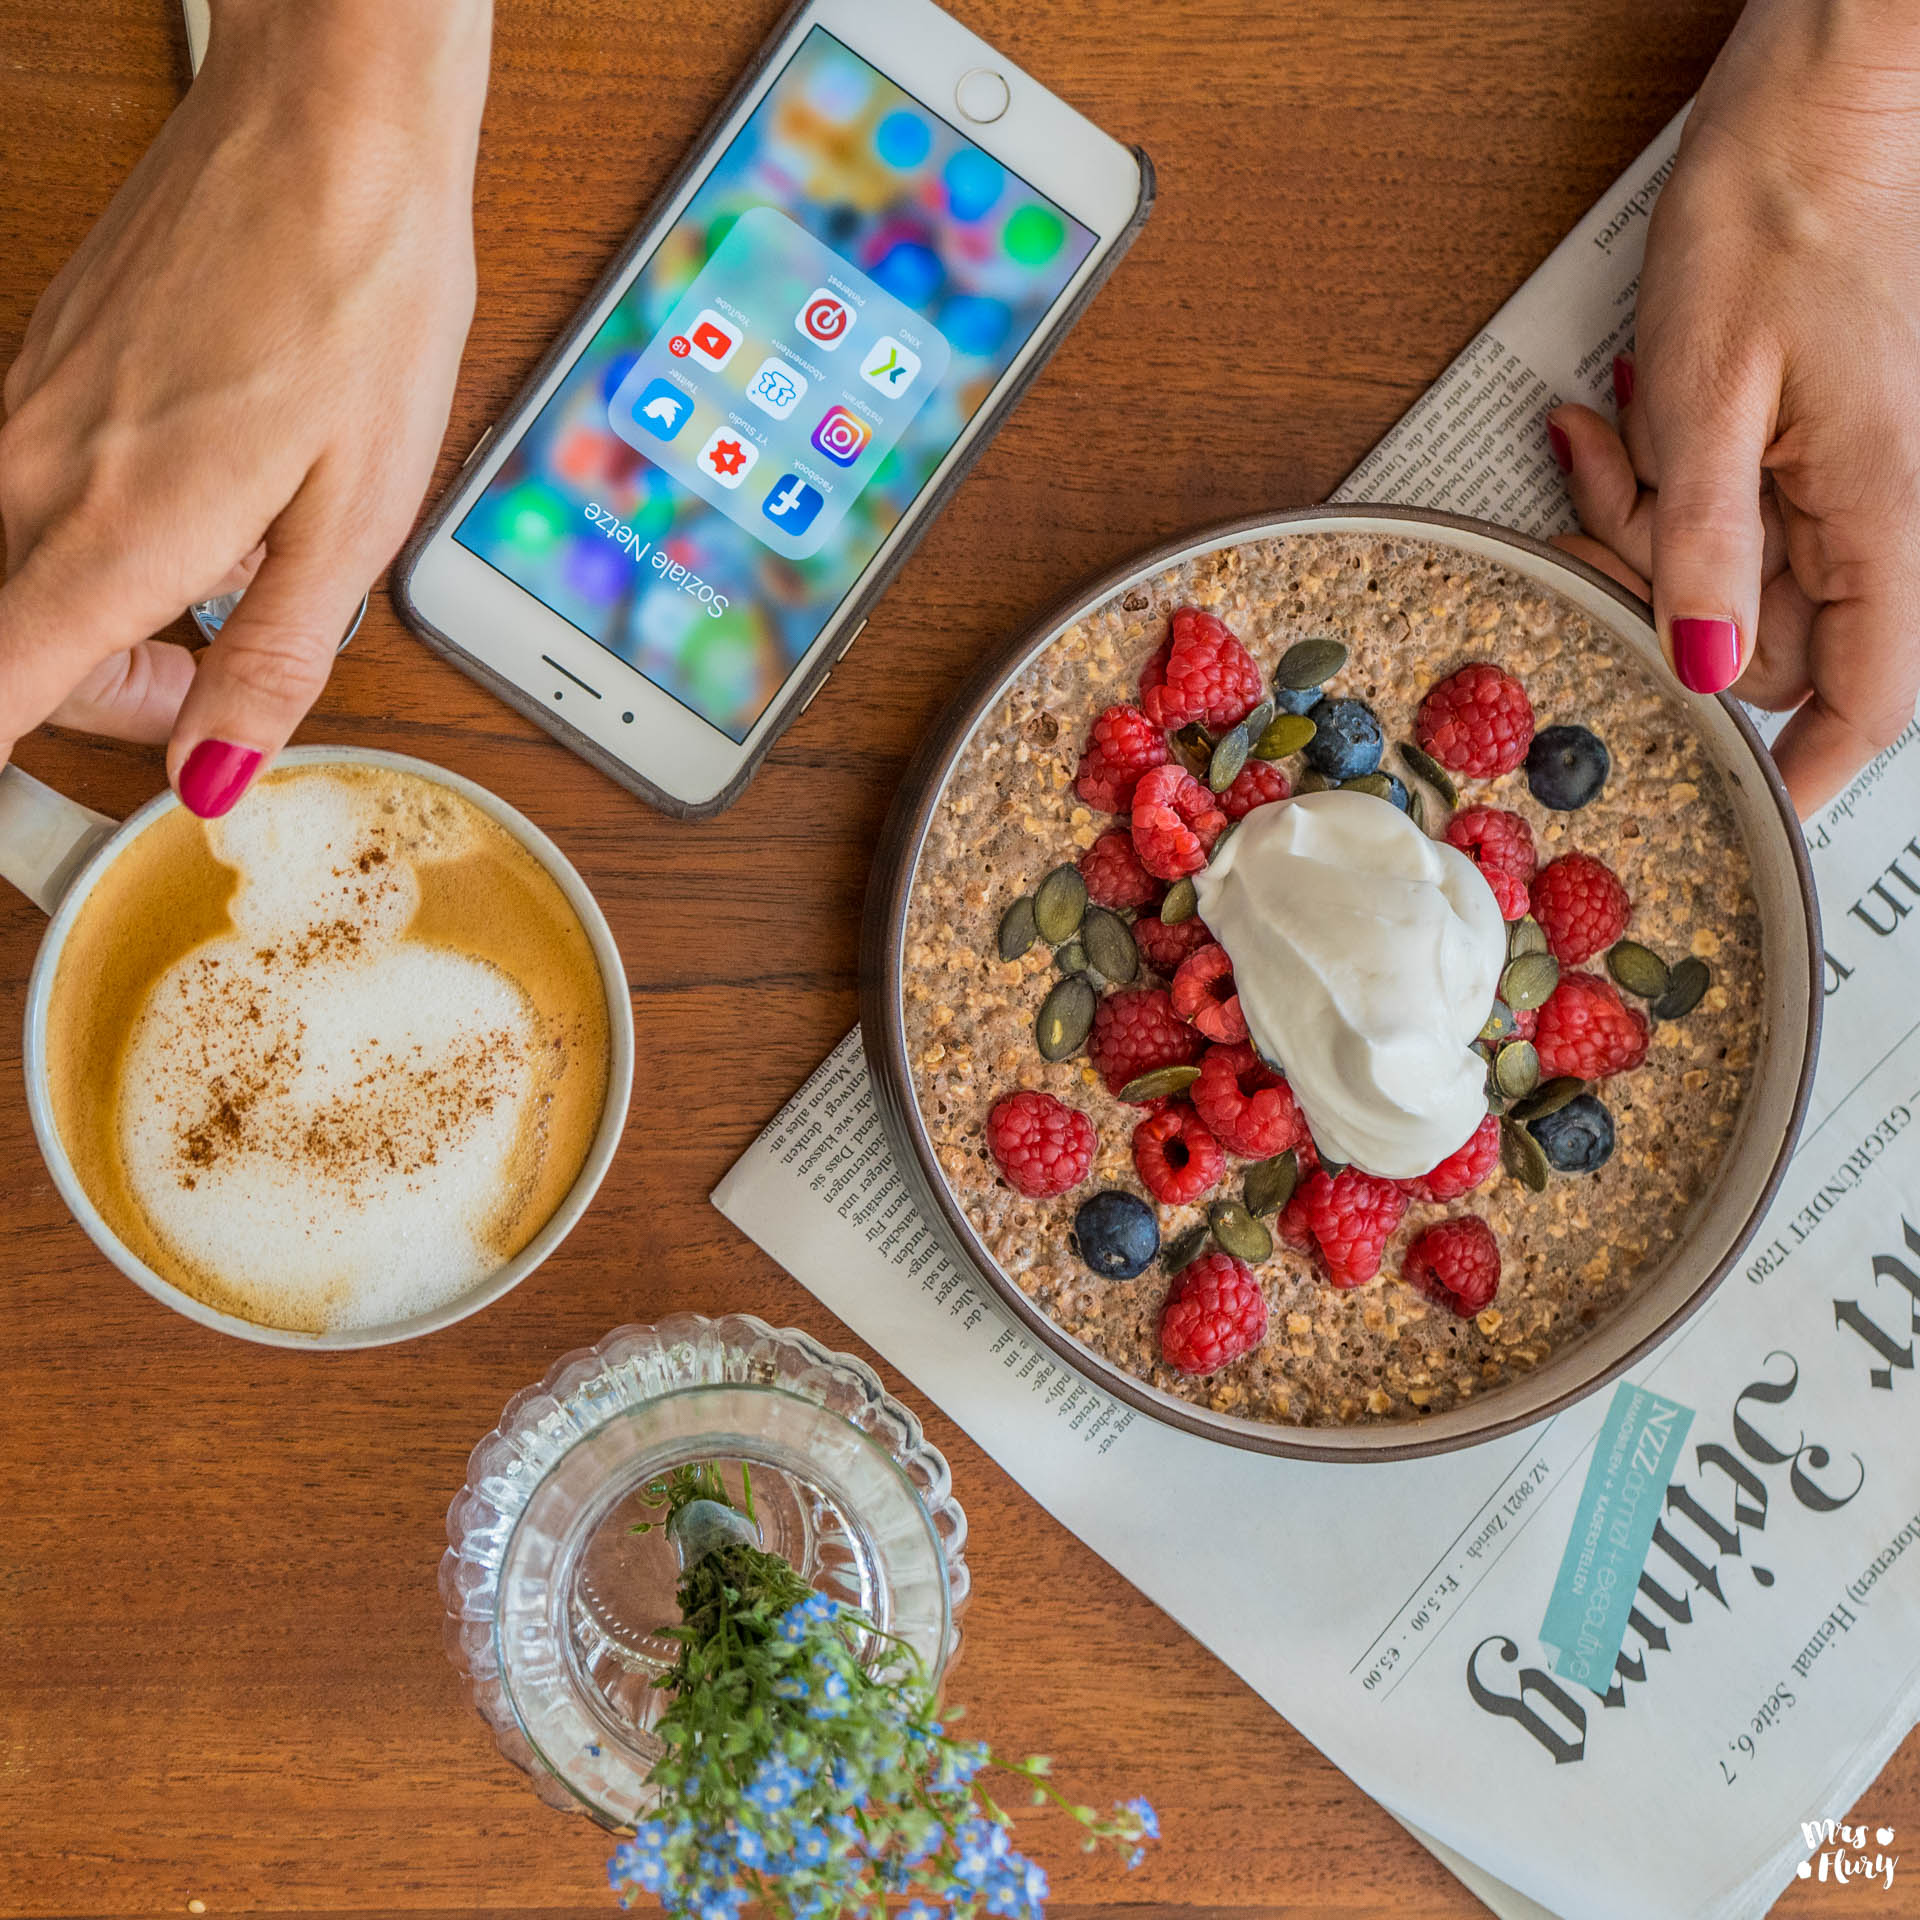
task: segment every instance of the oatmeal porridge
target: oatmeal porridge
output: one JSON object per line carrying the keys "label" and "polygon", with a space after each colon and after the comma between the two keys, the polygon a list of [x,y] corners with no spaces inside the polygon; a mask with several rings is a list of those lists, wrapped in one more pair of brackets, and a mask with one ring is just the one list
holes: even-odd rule
{"label": "oatmeal porridge", "polygon": [[[993,1260],[1064,1331],[1151,1385],[1217,1411],[1299,1427],[1412,1420],[1518,1378],[1581,1337],[1656,1269],[1726,1154],[1761,1037],[1761,937],[1745,844],[1681,700],[1621,641],[1558,595],[1497,565],[1407,537],[1315,533],[1254,541],[1192,559],[1108,603],[1064,633],[982,718],[936,804],[908,901],[902,988],[907,1064],[939,1170]],[[1274,1041],[1287,1008],[1256,1003],[1248,922],[1225,920],[1231,868],[1290,835],[1293,848],[1356,886],[1350,848],[1374,846],[1396,875],[1428,873],[1465,917],[1446,938],[1494,940],[1484,1025],[1457,1035],[1432,1123],[1373,1146],[1340,1082],[1367,1047],[1326,1048],[1313,1079],[1302,1032]],[[1462,1061],[1472,1110],[1458,1118]]]}

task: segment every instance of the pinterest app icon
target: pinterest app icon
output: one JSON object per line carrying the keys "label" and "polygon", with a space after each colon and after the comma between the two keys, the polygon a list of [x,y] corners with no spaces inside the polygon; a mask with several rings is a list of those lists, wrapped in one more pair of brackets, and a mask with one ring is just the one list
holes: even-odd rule
{"label": "pinterest app icon", "polygon": [[795,319],[796,328],[810,340],[824,349],[835,350],[851,329],[855,316],[845,300],[827,288],[820,287],[807,297]]}

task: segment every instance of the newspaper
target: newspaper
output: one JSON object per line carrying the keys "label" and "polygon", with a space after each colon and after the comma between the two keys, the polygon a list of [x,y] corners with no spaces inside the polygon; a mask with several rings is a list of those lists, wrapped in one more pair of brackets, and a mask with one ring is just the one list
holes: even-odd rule
{"label": "newspaper", "polygon": [[[1901,1848],[1891,1828],[1841,1825],[1915,1719],[1920,1682],[1920,1150],[1920,1014],[1909,985],[1920,950],[1920,760],[1913,727],[1806,829],[1827,925],[1825,1042],[1812,1106],[1779,1198],[1737,1274],[1614,1395],[1602,1392],[1525,1433],[1439,1458],[1363,1468],[1274,1460],[1211,1445],[1134,1413],[1049,1357],[947,1255],[894,1168],[856,1032],[839,1045],[715,1192],[719,1208],[954,1418],[1042,1504],[1219,1656],[1502,1914],[1586,1919],[1760,1915],[1793,1877],[1890,1883]],[[1341,498],[1410,499],[1548,531],[1569,523],[1539,415],[1559,398],[1606,400],[1612,354],[1628,340],[1647,213],[1673,162],[1676,121],[1348,481]],[[1645,1455],[1667,1476],[1636,1583],[1599,1593],[1606,1501]],[[1618,1654],[1543,1640],[1564,1562],[1589,1593],[1624,1603]]]}

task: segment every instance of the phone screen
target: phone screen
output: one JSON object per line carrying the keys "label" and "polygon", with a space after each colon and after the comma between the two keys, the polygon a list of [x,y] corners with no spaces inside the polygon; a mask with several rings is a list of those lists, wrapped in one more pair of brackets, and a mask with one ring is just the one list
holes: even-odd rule
{"label": "phone screen", "polygon": [[744,739],[1092,249],[1097,236],[826,31],[813,28],[456,529],[456,540],[737,743]]}

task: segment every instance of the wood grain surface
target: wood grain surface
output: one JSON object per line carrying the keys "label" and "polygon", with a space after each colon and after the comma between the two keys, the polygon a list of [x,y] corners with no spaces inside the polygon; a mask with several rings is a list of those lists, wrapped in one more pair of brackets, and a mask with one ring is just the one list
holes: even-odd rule
{"label": "wood grain surface", "polygon": [[[0,1474],[0,1914],[104,1919],[149,1914],[594,1915],[609,1911],[598,1831],[543,1807],[497,1754],[442,1653],[436,1575],[446,1504],[505,1400],[565,1350],[674,1308],[751,1310],[852,1346],[851,1336],[708,1206],[712,1184],[854,1019],[856,925],[876,830],[908,750],[977,657],[1078,579],[1195,523],[1319,499],[1399,415],[1697,84],[1738,8],[1726,0],[954,0],[963,19],[1159,166],[1160,205],[1138,245],[907,566],[850,658],[732,813],[693,827],[648,812],[412,641],[381,596],[301,738],[395,747],[495,787],[559,840],[601,898],[628,960],[641,1063],[625,1149],[583,1226],[539,1274],[478,1318],[408,1349],[314,1358],[227,1342],[167,1312],[113,1272],[66,1216],[36,1155],[19,1090],[19,1023],[40,924],[18,895],[0,896]],[[1100,1912],[1243,1919],[1471,1915],[1474,1899],[1262,1702],[1039,1509],[924,1398],[894,1381],[948,1454],[971,1519],[975,1598],[959,1682],[979,1732],[1014,1750],[1048,1750],[1093,1799],[1143,1790],[1164,1812],[1166,1844],[1130,1879],[1034,1823],[1064,1920]],[[777,0],[502,0],[478,187],[480,305],[441,469],[443,482],[555,333],[773,20]],[[186,55],[170,0],[0,0],[0,361],[12,356],[37,296],[181,94]],[[21,744],[25,767],[116,815],[158,789],[158,752],[46,735]],[[1885,1895],[1801,1885],[1783,1912],[1920,1913],[1920,1870]],[[1920,1744],[1909,1741],[1859,1813],[1920,1832]]]}

